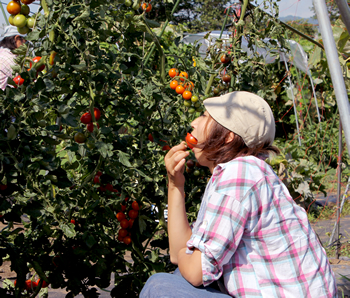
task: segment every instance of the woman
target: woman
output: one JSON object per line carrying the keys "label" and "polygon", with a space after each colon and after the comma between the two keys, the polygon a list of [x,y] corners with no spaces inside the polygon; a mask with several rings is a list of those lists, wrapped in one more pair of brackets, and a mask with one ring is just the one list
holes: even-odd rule
{"label": "woman", "polygon": [[0,39],[0,88],[4,91],[7,85],[7,81],[8,77],[12,77],[13,72],[12,68],[15,64],[14,60],[16,56],[11,51],[21,46],[25,41],[22,35],[17,32],[17,27],[11,26],[7,26],[2,37]]}
{"label": "woman", "polygon": [[[197,138],[198,142],[193,151],[199,163],[209,168],[212,174],[205,191],[197,220],[191,230],[186,216],[184,194],[184,172],[185,159],[189,154],[184,143],[179,144],[171,149],[165,157],[165,162],[168,173],[168,230],[171,262],[179,266],[174,274],[160,273],[153,275],[147,282],[141,293],[141,297],[310,297],[337,297],[336,281],[325,252],[318,240],[308,221],[306,212],[293,201],[287,189],[267,163],[263,162],[269,152],[279,152],[272,145],[275,133],[274,117],[268,104],[260,97],[251,93],[240,91],[204,100],[206,112],[192,122],[193,136]],[[220,286],[221,291],[215,290],[213,286],[218,281]]]}

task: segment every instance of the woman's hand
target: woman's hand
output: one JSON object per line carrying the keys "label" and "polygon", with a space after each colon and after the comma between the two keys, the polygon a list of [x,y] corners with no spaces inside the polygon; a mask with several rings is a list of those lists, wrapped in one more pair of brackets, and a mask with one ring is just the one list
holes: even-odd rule
{"label": "woman's hand", "polygon": [[187,147],[186,142],[181,142],[180,144],[173,147],[171,149],[164,158],[167,171],[169,183],[169,186],[182,187],[184,186],[185,180],[184,176],[183,174],[186,160],[184,159],[190,154],[188,153],[190,152],[186,151]]}

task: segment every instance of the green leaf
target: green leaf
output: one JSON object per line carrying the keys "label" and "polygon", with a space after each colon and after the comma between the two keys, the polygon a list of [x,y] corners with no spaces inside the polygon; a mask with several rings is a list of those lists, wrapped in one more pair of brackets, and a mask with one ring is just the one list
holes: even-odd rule
{"label": "green leaf", "polygon": [[148,218],[143,215],[141,216],[139,216],[139,228],[141,235],[143,232],[144,231],[145,231],[147,227],[147,226],[145,219]]}
{"label": "green leaf", "polygon": [[86,240],[85,242],[88,247],[90,248],[97,243],[95,239],[92,235],[89,235]]}
{"label": "green leaf", "polygon": [[79,71],[83,71],[86,70],[87,67],[85,62],[84,60],[81,64],[77,65],[71,65],[73,68]]}
{"label": "green leaf", "polygon": [[120,163],[121,163],[125,166],[131,168],[132,166],[129,160],[130,156],[130,155],[119,150],[118,149],[118,154]]}
{"label": "green leaf", "polygon": [[146,182],[151,182],[154,180],[145,174],[140,170],[136,168],[135,169],[142,177],[146,178],[146,180],[145,178]]}
{"label": "green leaf", "polygon": [[97,141],[95,145],[98,151],[104,158],[113,156],[113,145],[108,143],[109,144],[100,141],[98,143]]}
{"label": "green leaf", "polygon": [[76,232],[74,228],[74,224],[70,223],[68,224],[60,224],[60,228],[65,235],[66,236],[69,238],[72,238],[76,236]]}
{"label": "green leaf", "polygon": [[11,124],[9,128],[8,127],[7,135],[7,139],[10,140],[14,140],[16,137],[17,133],[15,128],[14,125]]}

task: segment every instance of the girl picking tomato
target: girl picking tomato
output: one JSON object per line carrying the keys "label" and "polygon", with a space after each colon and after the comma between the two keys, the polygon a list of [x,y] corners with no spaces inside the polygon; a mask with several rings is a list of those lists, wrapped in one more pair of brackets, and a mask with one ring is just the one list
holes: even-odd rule
{"label": "girl picking tomato", "polygon": [[310,225],[305,210],[296,204],[283,183],[264,160],[271,153],[279,153],[278,149],[272,145],[275,133],[275,122],[270,106],[260,97],[249,92],[237,91],[219,97],[209,98],[204,101],[205,113],[192,122],[192,135],[198,142],[192,149],[198,162],[210,169],[212,176],[206,188],[196,222],[191,228],[186,215],[184,187],[185,179],[183,174],[185,166],[185,158],[189,155],[185,142],[173,147],[164,158],[168,176],[168,225],[170,256],[171,262],[178,265],[178,269],[172,274],[166,273],[158,273],[149,278],[139,297],[318,297],[337,297],[337,291],[335,278],[325,252]]}

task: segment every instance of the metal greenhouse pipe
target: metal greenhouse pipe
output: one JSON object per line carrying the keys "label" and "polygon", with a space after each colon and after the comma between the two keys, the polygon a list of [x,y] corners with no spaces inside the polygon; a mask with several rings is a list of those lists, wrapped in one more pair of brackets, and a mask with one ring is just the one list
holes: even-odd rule
{"label": "metal greenhouse pipe", "polygon": [[336,3],[339,9],[340,14],[349,34],[350,34],[350,8],[348,5],[346,0],[335,0]]}
{"label": "metal greenhouse pipe", "polygon": [[326,5],[325,0],[313,0],[314,5],[322,37],[332,81],[336,97],[337,103],[346,141],[348,153],[350,154],[350,107],[342,71],[340,64],[337,50],[332,31],[330,20],[328,14]]}

